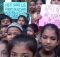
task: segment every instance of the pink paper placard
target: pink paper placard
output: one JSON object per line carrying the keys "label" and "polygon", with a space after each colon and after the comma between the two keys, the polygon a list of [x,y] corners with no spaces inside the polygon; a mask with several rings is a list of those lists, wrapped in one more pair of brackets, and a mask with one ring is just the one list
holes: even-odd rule
{"label": "pink paper placard", "polygon": [[43,26],[48,23],[51,23],[57,25],[60,29],[60,5],[42,5],[40,16],[42,16],[42,17],[39,21],[39,26]]}

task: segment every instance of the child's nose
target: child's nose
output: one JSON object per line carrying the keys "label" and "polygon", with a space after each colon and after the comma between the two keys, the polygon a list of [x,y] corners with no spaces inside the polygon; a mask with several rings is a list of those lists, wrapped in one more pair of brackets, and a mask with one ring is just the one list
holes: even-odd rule
{"label": "child's nose", "polygon": [[47,43],[50,44],[51,43],[50,39],[47,39]]}

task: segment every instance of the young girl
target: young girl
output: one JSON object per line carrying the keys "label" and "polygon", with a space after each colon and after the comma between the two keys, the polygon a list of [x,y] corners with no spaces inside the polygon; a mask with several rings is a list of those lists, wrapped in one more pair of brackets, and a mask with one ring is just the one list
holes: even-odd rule
{"label": "young girl", "polygon": [[4,40],[6,40],[7,32],[7,26],[2,26],[1,29],[2,35],[1,39]]}
{"label": "young girl", "polygon": [[42,4],[45,4],[45,0],[37,0],[36,5],[36,12],[33,14],[31,20],[32,18],[31,23],[34,23],[38,25],[39,21],[40,18],[41,20],[42,16],[40,15],[41,9]]}
{"label": "young girl", "polygon": [[35,24],[29,24],[27,28],[27,34],[32,36],[36,36],[38,32],[38,26]]}
{"label": "young girl", "polygon": [[38,26],[35,24],[29,24],[27,28],[27,35],[33,36],[36,40],[39,48],[39,45],[40,47],[39,42],[40,34],[39,33]]}
{"label": "young girl", "polygon": [[10,43],[9,47],[10,57],[34,57],[35,53],[37,49],[37,43],[35,39],[30,37],[31,36],[23,35],[19,35],[21,36],[16,36]]}
{"label": "young girl", "polygon": [[17,23],[20,24],[20,25],[23,29],[24,32],[26,32],[27,24],[28,26],[28,21],[26,17],[22,15],[21,14],[18,18]]}
{"label": "young girl", "polygon": [[42,4],[44,4],[47,2],[45,0],[37,0],[36,5],[36,10],[39,15],[41,11],[41,9]]}
{"label": "young girl", "polygon": [[0,23],[1,21],[1,26],[7,26],[11,24],[12,23],[12,19],[8,16],[4,14],[0,14],[0,19],[1,19]]}
{"label": "young girl", "polygon": [[28,8],[27,18],[29,22],[30,25],[31,23],[31,18],[34,13],[35,13],[36,9],[36,5],[34,1],[30,1]]}
{"label": "young girl", "polygon": [[6,42],[5,41],[1,41],[0,39],[0,57],[8,57],[8,46]]}
{"label": "young girl", "polygon": [[33,14],[35,11],[36,10],[35,3],[34,1],[31,1],[28,7],[29,14]]}
{"label": "young girl", "polygon": [[[53,24],[46,24],[42,29],[41,33],[41,37],[40,40],[42,48],[40,49],[36,56],[39,57],[57,57],[58,56],[57,53],[57,48],[56,47],[58,46],[59,34],[59,30],[57,26]],[[38,54],[39,52],[39,56]]]}
{"label": "young girl", "polygon": [[21,15],[18,17],[17,23],[21,25],[21,26],[26,25],[27,25],[28,21],[27,23],[27,18],[25,16]]}

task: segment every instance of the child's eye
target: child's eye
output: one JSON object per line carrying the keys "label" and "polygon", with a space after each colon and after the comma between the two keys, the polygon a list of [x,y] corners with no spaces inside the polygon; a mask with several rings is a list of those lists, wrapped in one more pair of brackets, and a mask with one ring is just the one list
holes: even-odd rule
{"label": "child's eye", "polygon": [[18,54],[12,53],[11,52],[11,56],[14,57]]}
{"label": "child's eye", "polygon": [[4,52],[3,55],[7,55],[8,54]]}
{"label": "child's eye", "polygon": [[5,55],[9,54],[5,51],[2,51],[3,56],[4,55]]}
{"label": "child's eye", "polygon": [[8,33],[8,35],[11,35],[11,33]]}
{"label": "child's eye", "polygon": [[42,36],[43,39],[47,39],[47,36]]}
{"label": "child's eye", "polygon": [[56,37],[51,37],[51,40],[56,40]]}
{"label": "child's eye", "polygon": [[21,56],[24,57],[30,57],[26,55],[23,55],[25,56]]}

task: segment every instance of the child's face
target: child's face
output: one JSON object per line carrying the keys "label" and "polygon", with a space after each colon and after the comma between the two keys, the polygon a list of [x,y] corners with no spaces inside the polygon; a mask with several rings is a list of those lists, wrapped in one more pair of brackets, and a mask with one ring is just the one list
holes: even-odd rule
{"label": "child's face", "polygon": [[27,34],[30,35],[34,36],[34,32],[32,28],[31,27],[27,27]]}
{"label": "child's face", "polygon": [[36,10],[39,11],[40,11],[42,3],[42,2],[43,1],[39,0],[36,2]]}
{"label": "child's face", "polygon": [[42,45],[44,50],[47,51],[51,51],[56,47],[58,43],[57,38],[57,36],[54,30],[52,29],[48,29],[50,28],[46,29],[45,29],[42,35],[41,40]]}
{"label": "child's face", "polygon": [[1,30],[3,39],[6,39],[7,33],[7,27],[2,27]]}
{"label": "child's face", "polygon": [[34,11],[35,9],[35,2],[31,1],[33,2],[30,2],[29,9],[30,11]]}
{"label": "child's face", "polygon": [[23,17],[20,17],[17,22],[19,24],[22,26],[25,24],[25,21]]}
{"label": "child's face", "polygon": [[11,24],[9,23],[11,23],[9,19],[6,18],[6,19],[1,20],[1,24],[2,26],[9,25]]}
{"label": "child's face", "polygon": [[8,40],[12,40],[14,36],[15,37],[16,35],[20,35],[21,33],[21,32],[18,28],[12,27],[10,29],[9,27],[7,34],[7,38]]}
{"label": "child's face", "polygon": [[33,57],[33,53],[29,50],[26,48],[26,43],[22,42],[18,44],[17,44],[12,48],[10,57]]}
{"label": "child's face", "polygon": [[8,57],[6,46],[4,43],[1,43],[0,46],[0,57]]}
{"label": "child's face", "polygon": [[60,5],[60,0],[51,0],[51,4],[56,4]]}

